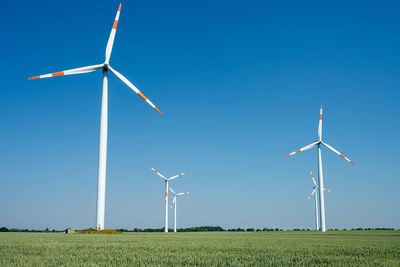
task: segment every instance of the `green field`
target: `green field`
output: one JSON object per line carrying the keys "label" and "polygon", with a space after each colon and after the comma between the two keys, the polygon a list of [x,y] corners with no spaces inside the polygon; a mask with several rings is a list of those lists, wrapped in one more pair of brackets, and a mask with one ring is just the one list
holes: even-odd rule
{"label": "green field", "polygon": [[116,235],[97,235],[49,233],[0,233],[0,266],[275,266],[286,265],[311,266],[315,265],[326,266],[400,266],[400,231],[329,231],[325,234],[312,232],[272,232],[238,233],[231,232],[203,233],[127,233]]}

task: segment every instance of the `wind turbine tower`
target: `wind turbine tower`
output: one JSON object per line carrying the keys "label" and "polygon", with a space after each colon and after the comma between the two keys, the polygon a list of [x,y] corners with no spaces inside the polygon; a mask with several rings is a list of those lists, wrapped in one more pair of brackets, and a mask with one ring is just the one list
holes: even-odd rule
{"label": "wind turbine tower", "polygon": [[318,152],[318,172],[319,188],[319,192],[320,224],[320,229],[322,232],[326,232],[325,215],[324,192],[323,170],[322,169],[321,144],[337,154],[344,159],[354,165],[354,163],[338,151],[326,143],[322,141],[322,106],[321,104],[320,115],[318,130],[318,140],[311,144],[295,151],[285,156],[287,157],[295,154],[309,149],[313,147],[317,146]]}
{"label": "wind turbine tower", "polygon": [[168,182],[185,174],[187,174],[187,172],[182,173],[178,175],[174,176],[170,178],[166,178],[166,177],[156,170],[149,165],[150,168],[163,179],[164,179],[166,188],[165,199],[165,232],[168,232],[168,194],[169,186]]}
{"label": "wind turbine tower", "polygon": [[106,174],[107,146],[108,118],[108,71],[110,71],[148,103],[149,105],[162,114],[160,110],[146,97],[127,79],[121,74],[110,66],[109,62],[113,46],[121,9],[121,4],[120,4],[115,18],[105,51],[105,61],[101,64],[78,68],[52,73],[42,75],[29,78],[29,80],[76,74],[81,74],[95,71],[101,68],[103,75],[102,100],[101,105],[100,137],[99,146],[98,173],[97,211],[96,220],[96,229],[100,230],[104,230],[105,204]]}
{"label": "wind turbine tower", "polygon": [[[309,196],[307,200],[309,201],[313,196],[314,194],[315,196],[315,212],[316,226],[316,230],[318,231],[320,227],[319,226],[319,216],[318,199],[318,189],[319,187],[315,180],[312,172],[310,168],[310,171],[314,186],[313,189],[312,193]],[[334,192],[332,190],[324,189],[324,191],[330,192]]]}
{"label": "wind turbine tower", "polygon": [[177,222],[177,196],[193,193],[191,192],[177,193],[169,186],[168,186],[170,190],[174,195],[173,200],[171,206],[171,210],[175,203],[174,212],[174,232],[177,232],[176,228]]}

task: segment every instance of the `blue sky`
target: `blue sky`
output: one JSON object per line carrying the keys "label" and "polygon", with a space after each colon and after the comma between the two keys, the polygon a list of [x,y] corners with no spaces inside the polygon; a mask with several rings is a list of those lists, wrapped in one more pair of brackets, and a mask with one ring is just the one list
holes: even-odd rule
{"label": "blue sky", "polygon": [[[146,166],[150,164],[168,177],[186,170],[190,173],[170,183],[176,191],[193,191],[192,195],[179,198],[178,227],[201,225],[218,225],[226,227],[314,228],[314,205],[306,200],[313,187],[308,169],[317,172],[316,150],[310,150],[288,158],[284,155],[316,140],[320,104],[324,105],[324,140],[355,162],[353,166],[328,150],[323,150],[325,186],[335,191],[326,195],[327,228],[376,227],[400,227],[398,158],[400,121],[399,116],[400,59],[399,4],[395,1],[339,1],[333,3],[286,1],[128,1],[123,3],[110,64],[138,87],[166,115],[162,117],[113,75],[109,80],[109,130],[105,225],[109,228],[163,227],[163,182]],[[104,62],[105,48],[119,2],[115,1],[19,1],[3,3],[0,48],[2,52],[0,99],[1,129],[0,134],[0,226],[25,228],[82,228],[95,226],[97,166],[102,72],[29,81],[28,77]]]}

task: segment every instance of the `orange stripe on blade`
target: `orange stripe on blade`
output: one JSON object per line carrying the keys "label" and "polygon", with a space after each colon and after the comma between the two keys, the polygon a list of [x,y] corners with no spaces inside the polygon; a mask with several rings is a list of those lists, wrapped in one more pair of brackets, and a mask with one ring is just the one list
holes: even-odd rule
{"label": "orange stripe on blade", "polygon": [[118,12],[120,12],[121,8],[121,2],[118,9]]}
{"label": "orange stripe on blade", "polygon": [[322,120],[322,114],[320,114],[320,120]]}
{"label": "orange stripe on blade", "polygon": [[300,149],[296,151],[294,152],[297,153],[301,152],[301,149]]}
{"label": "orange stripe on blade", "polygon": [[58,72],[52,73],[53,78],[55,76],[63,76],[64,75],[64,71],[60,71],[62,72]]}
{"label": "orange stripe on blade", "polygon": [[36,77],[32,77],[28,78],[28,80],[39,79],[41,77],[39,76],[34,76]]}
{"label": "orange stripe on blade", "polygon": [[138,95],[141,96],[146,102],[147,98],[142,94],[144,93],[139,92]]}
{"label": "orange stripe on blade", "polygon": [[154,107],[159,113],[163,115],[163,113],[156,107]]}
{"label": "orange stripe on blade", "polygon": [[340,154],[341,157],[345,159],[346,159],[344,155]]}
{"label": "orange stripe on blade", "polygon": [[117,29],[118,20],[115,20],[113,25],[112,29]]}

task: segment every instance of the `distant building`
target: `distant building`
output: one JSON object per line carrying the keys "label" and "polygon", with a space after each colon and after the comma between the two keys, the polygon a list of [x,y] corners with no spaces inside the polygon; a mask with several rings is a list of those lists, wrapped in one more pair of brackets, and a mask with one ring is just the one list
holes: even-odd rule
{"label": "distant building", "polygon": [[75,230],[71,228],[69,228],[65,230],[65,233],[68,234],[74,234],[75,232]]}

